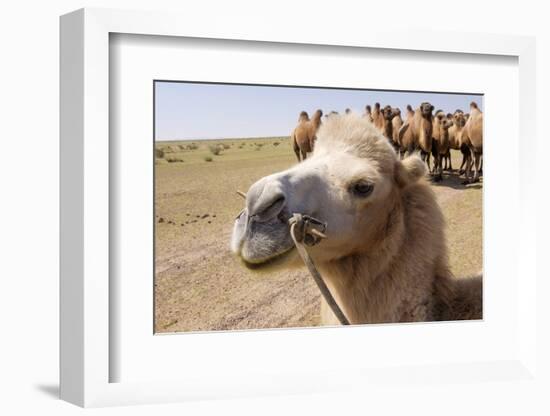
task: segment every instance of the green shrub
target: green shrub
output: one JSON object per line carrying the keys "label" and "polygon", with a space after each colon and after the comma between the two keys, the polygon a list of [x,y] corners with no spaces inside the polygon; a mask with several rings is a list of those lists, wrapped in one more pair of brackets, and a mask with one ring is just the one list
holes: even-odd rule
{"label": "green shrub", "polygon": [[155,148],[155,157],[158,158],[163,158],[165,154],[163,150],[159,148]]}
{"label": "green shrub", "polygon": [[213,160],[214,159],[210,156],[205,156],[204,159],[204,161],[208,162],[212,162]]}

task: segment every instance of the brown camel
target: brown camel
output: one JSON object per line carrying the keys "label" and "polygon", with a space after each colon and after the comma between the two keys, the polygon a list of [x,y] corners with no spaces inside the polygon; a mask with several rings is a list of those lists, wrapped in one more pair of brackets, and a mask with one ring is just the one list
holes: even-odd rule
{"label": "brown camel", "polygon": [[414,112],[411,117],[410,113],[413,108],[407,107],[409,113],[406,121],[401,128],[399,132],[399,141],[401,144],[401,149],[406,151],[410,154],[419,148],[422,160],[426,162],[429,171],[430,169],[430,156],[432,148],[432,143],[433,117],[432,113],[434,109],[433,105],[427,102],[423,102]]}
{"label": "brown camel", "polygon": [[381,109],[380,103],[376,102],[374,106],[374,108],[371,115],[373,125],[380,130],[382,130],[384,125],[384,120],[383,115]]}
{"label": "brown camel", "polygon": [[400,148],[401,144],[399,140],[399,131],[401,128],[403,124],[403,120],[401,117],[401,112],[399,108],[394,108],[393,110],[392,127],[392,135],[393,133],[392,139],[395,150],[399,153]]}
{"label": "brown camel", "polygon": [[[365,118],[351,114],[330,118],[320,128],[315,149],[310,159],[287,170],[264,177],[251,186],[246,197],[246,207],[235,221],[231,241],[231,249],[245,265],[254,270],[264,270],[274,267],[296,266],[301,264],[289,231],[288,220],[294,212],[309,215],[327,223],[326,238],[306,249],[344,314],[351,324],[478,319],[482,318],[482,277],[455,278],[450,271],[445,234],[445,222],[435,194],[424,178],[426,174],[426,166],[416,155],[401,161],[383,135]],[[321,316],[324,324],[339,324],[326,302],[322,301]]]}
{"label": "brown camel", "polygon": [[[453,149],[461,151],[463,157],[461,165],[459,169],[459,175],[463,174],[468,162],[471,158],[471,153],[469,147],[463,143],[463,138],[464,128],[466,123],[466,119],[465,115],[462,110],[456,110],[454,114],[451,117],[451,125],[448,130],[449,138],[449,149]],[[452,165],[450,162],[450,154],[449,157],[449,163],[450,169],[452,172]]]}
{"label": "brown camel", "polygon": [[[397,132],[397,140],[399,144],[399,154],[401,159],[405,159],[404,158],[409,146],[409,143],[404,143],[400,135],[401,129],[405,124],[411,124],[414,117],[414,111],[411,105],[407,105],[406,108],[405,123],[401,123],[401,128]],[[406,139],[410,139],[412,137],[409,135],[407,135]]]}
{"label": "brown camel", "polygon": [[321,124],[322,111],[317,109],[310,121],[307,112],[303,111],[300,114],[298,124],[292,133],[291,136],[294,151],[299,162],[307,158],[307,153],[313,152],[317,131]]}
{"label": "brown camel", "polygon": [[[470,105],[470,114],[465,124],[462,142],[469,148],[474,161],[470,158],[467,165],[465,174],[466,178],[465,183],[478,182],[480,173],[480,165],[483,152],[483,114],[476,103],[472,102]],[[471,170],[473,162],[474,164],[475,171],[473,179],[471,181]]]}
{"label": "brown camel", "polygon": [[380,112],[380,116],[378,119],[378,125],[375,125],[380,131],[388,140],[391,143],[393,143],[393,126],[392,121],[394,114],[392,107],[387,104]]}
{"label": "brown camel", "polygon": [[443,179],[443,160],[447,154],[450,154],[449,135],[449,129],[452,125],[452,121],[448,119],[446,114],[441,110],[438,110],[434,115],[433,129],[432,154],[434,158],[434,166],[433,168],[434,180],[439,181]]}

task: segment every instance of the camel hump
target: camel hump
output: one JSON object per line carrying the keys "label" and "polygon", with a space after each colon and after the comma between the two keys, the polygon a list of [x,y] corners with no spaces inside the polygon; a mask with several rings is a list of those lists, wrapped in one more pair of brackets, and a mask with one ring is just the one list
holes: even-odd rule
{"label": "camel hump", "polygon": [[306,111],[302,111],[299,116],[299,117],[298,121],[301,122],[305,121],[309,121],[309,116],[307,112]]}

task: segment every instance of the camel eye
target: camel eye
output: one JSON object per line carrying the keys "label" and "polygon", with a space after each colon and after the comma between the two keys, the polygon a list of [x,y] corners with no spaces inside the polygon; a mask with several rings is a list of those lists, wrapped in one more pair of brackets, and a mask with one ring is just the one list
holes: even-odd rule
{"label": "camel eye", "polygon": [[355,196],[363,198],[369,196],[372,192],[374,188],[374,185],[366,181],[361,180],[357,182],[351,186],[350,190]]}

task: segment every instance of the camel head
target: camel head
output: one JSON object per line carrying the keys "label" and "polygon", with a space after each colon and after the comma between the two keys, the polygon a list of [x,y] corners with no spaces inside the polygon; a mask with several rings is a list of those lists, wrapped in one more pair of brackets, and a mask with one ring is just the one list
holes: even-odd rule
{"label": "camel head", "polygon": [[444,118],[443,118],[440,125],[443,130],[448,130],[454,124],[452,120],[446,117]]}
{"label": "camel head", "polygon": [[396,107],[397,108],[393,108],[392,111],[393,117],[399,116],[401,115],[401,111],[400,109]]}
{"label": "camel head", "polygon": [[432,105],[428,102],[423,102],[420,106],[420,110],[422,117],[426,118],[431,119],[433,110],[434,110],[434,106]]}
{"label": "camel head", "polygon": [[444,122],[445,119],[446,121],[446,116],[444,112],[441,110],[437,110],[435,114],[434,119],[438,122],[440,126],[442,126]]}
{"label": "camel head", "polygon": [[464,113],[462,111],[458,110],[453,114],[453,123],[459,128],[465,127],[464,126],[466,122],[466,117]]}
{"label": "camel head", "polygon": [[371,106],[370,105],[366,105],[365,110],[367,114],[370,114],[372,110]]}
{"label": "camel head", "polygon": [[393,110],[391,106],[387,105],[383,108],[382,113],[384,119],[390,121],[394,116]]}
{"label": "camel head", "polygon": [[472,101],[470,104],[470,109],[473,110],[471,109],[475,109],[479,110],[479,108],[476,102]]}
{"label": "camel head", "polygon": [[288,222],[294,213],[309,215],[327,224],[326,239],[307,249],[315,262],[326,262],[353,254],[375,251],[377,246],[393,230],[403,226],[402,210],[398,209],[401,205],[403,190],[423,177],[426,172],[425,164],[418,157],[411,157],[401,161],[386,138],[365,118],[354,114],[329,117],[318,131],[316,144],[311,157],[289,169],[262,178],[252,185],[247,193],[245,208],[235,221],[231,241],[231,249],[249,268],[264,269],[274,265],[299,265]]}
{"label": "camel head", "polygon": [[377,110],[377,112],[380,111],[380,103],[378,102],[376,102],[374,106],[376,112]]}

